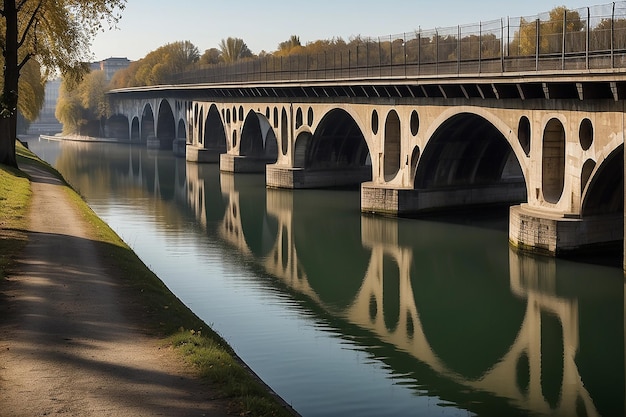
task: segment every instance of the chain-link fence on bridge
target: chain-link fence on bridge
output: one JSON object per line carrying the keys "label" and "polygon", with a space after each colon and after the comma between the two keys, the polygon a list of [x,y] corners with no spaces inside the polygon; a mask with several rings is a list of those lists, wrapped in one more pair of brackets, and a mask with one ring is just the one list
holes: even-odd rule
{"label": "chain-link fence on bridge", "polygon": [[241,60],[232,64],[211,65],[175,75],[171,80],[172,84],[251,82],[260,81],[290,81],[417,77],[424,76],[467,75],[512,72],[583,70],[626,68],[626,1],[571,10],[561,7],[534,16],[511,18],[452,27],[427,30],[418,29],[413,32],[374,38],[356,37],[348,41],[336,41],[322,53],[281,56],[266,56],[261,58]]}

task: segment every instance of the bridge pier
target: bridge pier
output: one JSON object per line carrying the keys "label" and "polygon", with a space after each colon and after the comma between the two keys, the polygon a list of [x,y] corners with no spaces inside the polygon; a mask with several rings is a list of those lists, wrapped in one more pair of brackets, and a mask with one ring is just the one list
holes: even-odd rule
{"label": "bridge pier", "polygon": [[234,155],[224,153],[219,156],[220,171],[232,173],[261,173],[265,172],[266,166],[268,163],[267,159],[249,156]]}
{"label": "bridge pier", "polygon": [[268,165],[266,172],[266,186],[272,188],[300,189],[311,188],[322,188],[348,186],[358,184],[371,178],[371,167],[348,168],[320,170],[309,170],[302,168],[297,168],[275,165]]}
{"label": "bridge pier", "polygon": [[506,182],[481,186],[477,185],[469,187],[452,187],[428,189],[399,188],[395,186],[369,182],[361,184],[361,211],[375,213],[391,215],[400,215],[415,214],[432,210],[471,206],[504,204],[524,201],[526,197],[526,190],[524,182]]}
{"label": "bridge pier", "polygon": [[196,146],[191,144],[187,144],[185,152],[185,157],[187,162],[208,163],[217,163],[220,159],[220,155],[223,151]]}
{"label": "bridge pier", "polygon": [[509,240],[512,246],[525,251],[554,256],[602,246],[621,241],[623,237],[623,229],[614,227],[623,219],[623,213],[607,214],[582,218],[578,216],[569,217],[561,214],[553,214],[532,209],[526,204],[510,207],[509,226]]}

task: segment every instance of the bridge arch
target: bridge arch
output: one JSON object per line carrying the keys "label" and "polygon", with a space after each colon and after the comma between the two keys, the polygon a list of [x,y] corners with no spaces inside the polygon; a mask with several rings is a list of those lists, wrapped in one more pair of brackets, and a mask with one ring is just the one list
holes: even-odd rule
{"label": "bridge arch", "polygon": [[176,123],[171,106],[167,100],[162,100],[159,107],[156,136],[159,139],[161,148],[166,148],[171,147],[173,142],[176,137]]}
{"label": "bridge arch", "polygon": [[276,162],[278,155],[278,148],[276,136],[268,120],[260,113],[250,110],[245,119],[242,130],[240,144],[240,155],[266,159],[272,163]]}
{"label": "bridge arch", "polygon": [[149,138],[147,137],[155,136],[154,113],[152,107],[150,103],[146,103],[143,109],[141,119],[140,131],[140,135],[141,141],[145,142]]}
{"label": "bridge arch", "polygon": [[177,131],[176,138],[185,139],[187,138],[187,133],[186,124],[183,118],[179,119]]}
{"label": "bridge arch", "polygon": [[205,121],[201,116],[201,120],[204,124],[204,129],[200,131],[200,135],[204,148],[222,152],[226,152],[227,148],[227,140],[224,125],[219,111],[216,105],[212,104],[209,109]]}
{"label": "bridge arch", "polygon": [[414,181],[414,188],[418,189],[475,186],[485,186],[506,183],[523,183],[528,191],[523,162],[520,157],[521,145],[510,143],[508,139],[512,130],[496,117],[485,111],[470,112],[466,110],[460,112],[456,109],[452,109],[442,115],[440,124],[434,124],[427,142],[420,157]]}
{"label": "bridge arch", "polygon": [[582,197],[582,217],[589,216],[613,214],[624,214],[624,145],[623,143],[607,156],[601,164],[595,166],[590,176],[590,179],[586,187]]}
{"label": "bridge arch", "polygon": [[140,125],[139,118],[137,117],[133,117],[130,128],[130,140],[133,141],[139,141],[140,139]]}
{"label": "bridge arch", "polygon": [[344,109],[334,108],[326,113],[320,120],[316,127],[312,137],[307,146],[305,161],[305,168],[310,169],[353,168],[365,167],[369,159],[370,151],[361,128],[353,116]]}

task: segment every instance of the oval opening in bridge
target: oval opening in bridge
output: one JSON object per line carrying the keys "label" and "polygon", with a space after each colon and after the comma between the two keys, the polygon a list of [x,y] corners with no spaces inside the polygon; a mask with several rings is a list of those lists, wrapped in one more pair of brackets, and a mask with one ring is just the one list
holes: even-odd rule
{"label": "oval opening in bridge", "polygon": [[525,116],[521,116],[518,126],[518,137],[519,143],[523,150],[527,157],[530,153],[531,135],[530,120]]}
{"label": "oval opening in bridge", "polygon": [[542,182],[543,194],[545,201],[555,204],[559,201],[563,192],[565,173],[565,131],[562,123],[557,119],[553,118],[547,124],[544,130],[543,139],[542,172]]}
{"label": "oval opening in bridge", "polygon": [[281,146],[282,154],[286,156],[288,149],[289,134],[288,136],[288,122],[287,113],[285,109],[283,107],[281,118]]}
{"label": "oval opening in bridge", "polygon": [[376,135],[378,132],[379,125],[379,121],[378,114],[376,110],[373,110],[372,115],[371,126],[373,134]]}
{"label": "oval opening in bridge", "polygon": [[385,126],[384,153],[384,176],[386,181],[389,181],[395,177],[399,170],[400,166],[400,155],[401,145],[400,140],[401,136],[400,127],[400,121],[397,113],[393,110],[388,114]]}
{"label": "oval opening in bridge", "polygon": [[586,151],[590,148],[593,143],[593,126],[591,120],[586,118],[582,120],[579,131],[579,138],[582,149]]}
{"label": "oval opening in bridge", "polygon": [[410,123],[411,132],[414,137],[418,134],[420,121],[419,123],[419,116],[417,112],[418,111],[413,110],[411,114]]}

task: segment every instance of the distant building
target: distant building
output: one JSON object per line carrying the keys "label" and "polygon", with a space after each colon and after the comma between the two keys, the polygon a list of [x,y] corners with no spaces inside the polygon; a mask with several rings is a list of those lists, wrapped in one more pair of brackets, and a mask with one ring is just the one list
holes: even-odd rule
{"label": "distant building", "polygon": [[105,77],[107,81],[110,81],[114,73],[129,66],[131,62],[129,59],[125,58],[116,57],[112,57],[98,62],[91,63],[91,71],[100,70],[104,71]]}
{"label": "distant building", "polygon": [[30,124],[28,131],[29,134],[54,134],[62,131],[62,124],[56,119],[55,114],[56,104],[59,97],[59,93],[61,82],[61,78],[55,78],[57,79],[50,80],[46,83],[44,101],[42,108],[37,119]]}

